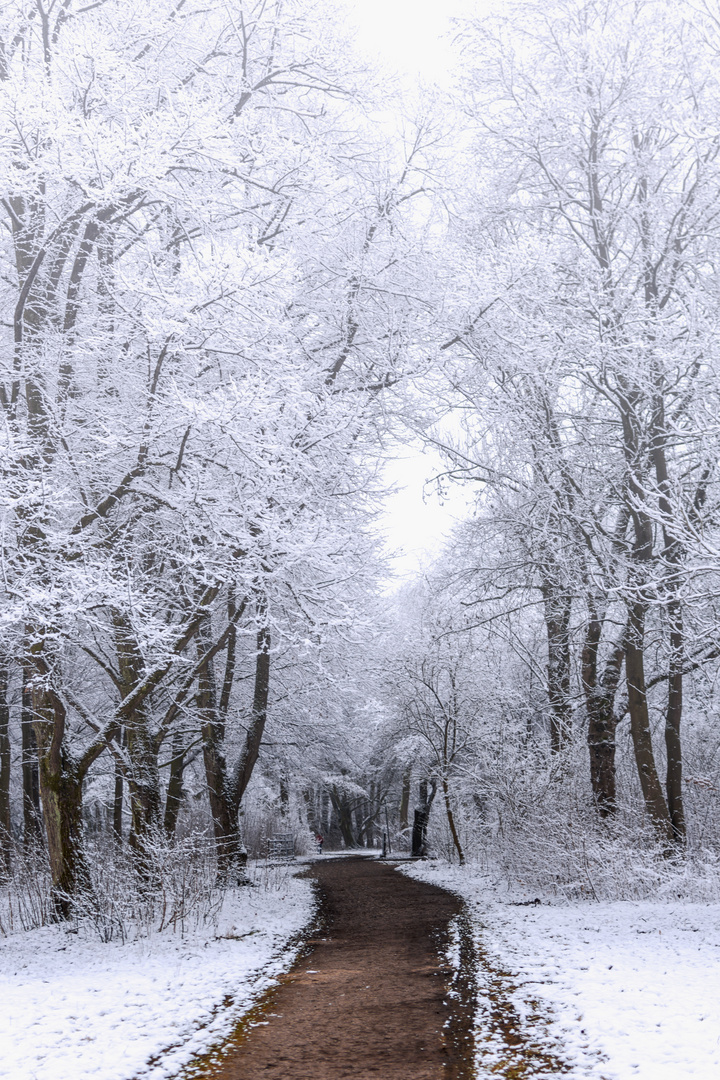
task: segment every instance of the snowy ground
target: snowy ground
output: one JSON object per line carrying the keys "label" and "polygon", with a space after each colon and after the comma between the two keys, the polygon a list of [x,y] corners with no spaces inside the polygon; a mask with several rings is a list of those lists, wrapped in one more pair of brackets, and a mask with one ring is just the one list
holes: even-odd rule
{"label": "snowy ground", "polygon": [[[409,874],[454,890],[466,899],[477,948],[485,959],[478,976],[478,1079],[490,1076],[489,1068],[501,1060],[520,1064],[523,1070],[512,1074],[526,1077],[558,1075],[560,1062],[568,1067],[565,1077],[616,1080],[678,1080],[720,1077],[720,904],[626,902],[524,905],[521,897],[503,897],[486,874],[431,862],[402,868]],[[527,1057],[505,1044],[499,1015],[510,1012],[510,1029],[521,1030],[532,1048]]]}
{"label": "snowy ground", "polygon": [[220,1040],[280,972],[289,968],[294,954],[289,941],[311,918],[314,905],[311,883],[293,877],[287,865],[258,874],[259,888],[238,889],[225,905],[216,928],[192,932],[183,939],[169,931],[126,944],[81,938],[54,926],[0,939],[0,1077],[6,1080],[159,1080],[172,1075],[195,1054]]}

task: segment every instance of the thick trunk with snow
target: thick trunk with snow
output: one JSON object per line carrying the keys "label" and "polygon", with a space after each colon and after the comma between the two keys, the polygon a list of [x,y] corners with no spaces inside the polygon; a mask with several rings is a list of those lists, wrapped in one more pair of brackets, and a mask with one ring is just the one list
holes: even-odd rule
{"label": "thick trunk with snow", "polygon": [[64,745],[66,718],[64,706],[52,689],[42,683],[47,679],[47,669],[41,660],[38,665],[38,674],[31,688],[31,698],[38,755],[40,787],[47,848],[52,880],[52,899],[55,918],[62,920],[71,918],[75,900],[90,889],[90,879],[84,852],[82,810],[83,776],[76,763],[68,754]]}
{"label": "thick trunk with snow", "polygon": [[29,668],[23,667],[23,678],[21,724],[21,735],[22,757],[21,764],[23,799],[23,844],[26,849],[36,846],[42,839],[42,819],[37,745],[33,723],[33,715]]}
{"label": "thick trunk with snow", "polygon": [[624,638],[614,646],[601,674],[598,670],[598,653],[604,620],[598,616],[597,611],[594,607],[587,625],[583,644],[581,669],[588,724],[587,737],[589,753],[591,786],[600,817],[606,817],[616,810],[615,735],[618,721],[614,707],[625,651]]}
{"label": "thick trunk with snow", "polygon": [[552,753],[559,753],[568,745],[572,731],[571,723],[572,715],[570,692],[570,674],[571,668],[569,627],[571,614],[572,601],[565,590],[546,580],[542,586],[548,651],[547,686],[550,715],[550,743]]}

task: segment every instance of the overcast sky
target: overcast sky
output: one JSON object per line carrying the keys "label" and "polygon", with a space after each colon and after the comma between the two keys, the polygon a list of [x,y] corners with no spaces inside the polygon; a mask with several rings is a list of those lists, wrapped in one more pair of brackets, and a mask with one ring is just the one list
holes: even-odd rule
{"label": "overcast sky", "polygon": [[410,77],[419,75],[426,80],[443,79],[449,63],[449,44],[443,39],[450,27],[450,18],[476,6],[469,0],[449,0],[443,3],[430,0],[358,0],[354,7],[360,45],[370,54],[376,53],[385,63]]}
{"label": "overcast sky", "polygon": [[[484,0],[447,0],[443,3],[424,0],[359,0],[353,7],[353,17],[357,25],[359,47],[370,56],[377,56],[383,64],[393,69],[410,85],[418,80],[445,83],[451,61],[451,50],[448,36],[451,18],[481,7]],[[439,550],[454,521],[465,514],[469,492],[455,489],[443,503],[439,500],[430,481],[444,467],[438,454],[424,454],[418,451],[408,451],[387,467],[386,474],[389,482],[398,488],[397,494],[389,499],[387,513],[381,527],[388,537],[388,545],[396,554],[393,568],[403,576],[411,576],[430,563]]]}

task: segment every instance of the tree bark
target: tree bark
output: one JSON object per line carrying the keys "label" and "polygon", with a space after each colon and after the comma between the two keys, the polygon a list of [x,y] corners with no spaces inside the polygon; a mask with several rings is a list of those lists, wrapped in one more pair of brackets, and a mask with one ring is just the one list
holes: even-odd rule
{"label": "tree bark", "polygon": [[168,840],[173,840],[175,833],[179,814],[184,794],[183,783],[183,777],[185,765],[185,742],[181,732],[176,731],[173,735],[172,742],[172,755],[170,763],[170,773],[168,783],[163,824],[165,833]]}
{"label": "tree bark", "polygon": [[411,768],[408,768],[403,771],[402,782],[402,788],[399,812],[400,826],[400,830],[407,830],[409,822],[409,807],[411,791]]}
{"label": "tree bark", "polygon": [[332,787],[329,792],[332,805],[336,813],[342,837],[345,847],[351,849],[358,846],[353,832],[352,817],[352,811],[349,803],[346,798],[342,798],[336,788]]}
{"label": "tree bark", "polygon": [[659,781],[655,763],[649,720],[644,665],[645,623],[648,605],[644,591],[648,566],[653,556],[654,536],[653,523],[646,507],[645,476],[641,448],[643,444],[641,418],[639,414],[641,395],[637,388],[630,387],[625,376],[618,376],[619,398],[623,432],[623,445],[627,468],[626,478],[628,499],[627,504],[634,530],[633,557],[637,570],[634,586],[635,596],[629,601],[625,665],[631,733],[638,772],[646,810],[661,840],[666,841],[674,837],[668,809]]}
{"label": "tree bark", "polygon": [[613,709],[625,652],[625,635],[613,649],[602,676],[598,677],[598,650],[604,621],[593,607],[586,629],[582,655],[582,679],[588,724],[588,742],[591,785],[596,806],[601,817],[607,817],[616,811],[615,735],[618,719]]}
{"label": "tree bark", "polygon": [[[123,840],[123,812],[124,790],[124,775],[120,762],[115,759],[114,780],[113,811],[113,836],[118,845],[121,845]],[[117,740],[121,746],[125,746],[125,741],[124,728],[118,733]]]}
{"label": "tree bark", "polygon": [[34,659],[34,671],[30,689],[33,724],[37,746],[41,797],[52,883],[51,896],[54,914],[57,921],[71,918],[75,901],[90,889],[90,877],[85,858],[82,815],[82,786],[84,774],[76,761],[66,753],[64,745],[66,718],[64,705],[49,684],[49,672],[42,655],[42,646],[36,643],[31,649]]}
{"label": "tree bark", "polygon": [[22,757],[21,761],[23,800],[23,846],[27,850],[40,845],[43,836],[40,791],[38,756],[34,727],[30,681],[31,677],[29,669],[23,667],[21,731]]}
{"label": "tree bark", "polygon": [[[239,800],[229,784],[224,749],[224,723],[218,709],[217,693],[213,660],[208,658],[198,672],[198,694],[197,698],[203,744],[203,756],[216,850],[218,880],[222,885],[232,880],[244,880],[244,865],[238,821]],[[211,644],[210,620],[206,617],[199,628],[197,645],[199,657],[206,656]]]}
{"label": "tree bark", "polygon": [[681,843],[686,840],[686,828],[682,784],[682,750],[680,732],[683,703],[683,675],[684,641],[682,607],[679,600],[673,599],[668,606],[668,612],[670,623],[670,659],[668,695],[665,728],[665,737],[667,756],[667,766],[666,787],[670,817],[675,838]]}
{"label": "tree bark", "polygon": [[[162,806],[158,760],[158,747],[150,730],[146,707],[144,701],[127,712],[124,728],[128,763],[127,780],[131,814],[130,846],[135,856],[136,869],[145,883],[149,885],[153,878],[151,851],[153,840],[159,836],[162,818]],[[140,684],[145,674],[145,667],[141,653],[128,622],[118,611],[113,616],[118,664],[118,669],[122,698],[126,699]]]}
{"label": "tree bark", "polygon": [[[267,717],[270,668],[270,637],[266,627],[258,630],[254,690],[250,721],[244,744],[230,779],[225,754],[225,717],[230,701],[235,669],[236,635],[234,621],[239,612],[231,595],[228,604],[228,612],[231,622],[227,640],[227,655],[222,688],[219,701],[212,658],[202,664],[198,672],[198,706],[200,714],[204,764],[216,846],[219,880],[226,881],[237,875],[238,883],[246,883],[245,867],[246,857],[243,849],[238,822],[240,805],[257,760]],[[198,657],[205,657],[211,646],[210,620],[207,615],[198,627]],[[258,611],[264,615],[264,605],[258,602]]]}
{"label": "tree bark", "polygon": [[443,777],[442,782],[443,795],[448,823],[452,838],[458,857],[461,867],[465,862],[465,858],[461,845],[455,822],[450,799],[449,785],[446,777]]}
{"label": "tree bark", "polygon": [[636,601],[630,609],[626,650],[626,674],[631,734],[639,777],[646,809],[661,839],[672,840],[673,833],[668,810],[656,769],[649,720],[644,669],[644,630],[647,605],[642,601]]}
{"label": "tree bark", "polygon": [[5,661],[0,661],[0,871],[10,869],[12,843],[11,842],[11,812],[10,795],[11,761],[9,683],[9,669]]}
{"label": "tree bark", "polygon": [[411,844],[411,856],[424,858],[427,854],[427,830],[430,812],[437,788],[436,780],[429,782],[423,779],[419,784],[419,805],[415,808]]}
{"label": "tree bark", "polygon": [[270,680],[270,634],[267,627],[263,627],[257,633],[254,691],[250,721],[243,749],[236,764],[233,787],[236,803],[239,807],[252,775],[259,753],[267,718]]}
{"label": "tree bark", "polygon": [[550,744],[552,753],[559,753],[567,746],[571,735],[570,667],[570,648],[569,629],[572,601],[565,591],[548,581],[544,581],[542,586],[548,649],[547,685],[550,714]]}
{"label": "tree bark", "polygon": [[286,818],[289,812],[290,794],[289,779],[286,773],[280,776],[279,785],[279,808],[281,817]]}

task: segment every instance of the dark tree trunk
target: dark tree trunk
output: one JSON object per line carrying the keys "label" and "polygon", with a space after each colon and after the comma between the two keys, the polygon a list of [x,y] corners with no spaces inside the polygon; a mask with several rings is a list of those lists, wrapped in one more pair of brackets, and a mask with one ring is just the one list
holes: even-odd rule
{"label": "dark tree trunk", "polygon": [[[220,884],[245,881],[244,868],[245,861],[238,824],[239,801],[229,784],[224,749],[225,727],[223,715],[219,711],[213,660],[208,658],[202,665],[198,673],[198,694],[197,699],[203,744],[203,757],[215,842],[218,876]],[[202,622],[198,632],[198,653],[199,659],[207,654],[211,646],[211,628],[209,617]]]}
{"label": "dark tree trunk", "polygon": [[415,808],[414,813],[411,842],[411,853],[412,857],[423,857],[426,852],[426,835],[428,820],[428,812],[424,809]]}
{"label": "dark tree trunk", "polygon": [[90,889],[90,877],[85,859],[82,814],[82,793],[83,775],[77,763],[67,755],[63,744],[66,725],[65,709],[59,698],[47,684],[48,671],[37,649],[36,675],[31,686],[31,701],[38,754],[40,788],[52,883],[51,894],[55,917],[60,921],[71,917],[75,901]]}
{"label": "dark tree trunk", "polygon": [[353,833],[352,814],[352,809],[347,799],[340,796],[336,788],[332,788],[329,793],[332,805],[335,811],[340,829],[343,841],[346,848],[354,848],[358,846]]}
{"label": "dark tree trunk", "polygon": [[[113,817],[113,835],[116,842],[121,846],[123,839],[123,811],[124,789],[124,778],[121,763],[115,759],[114,778]],[[117,741],[123,746],[125,745],[124,729],[118,733]]]}
{"label": "dark tree trunk", "polygon": [[355,826],[355,833],[357,837],[358,846],[368,846],[366,841],[364,825],[365,825],[365,817],[363,804],[361,800],[360,802],[356,803],[354,810]]}
{"label": "dark tree trunk", "polygon": [[[657,374],[653,410],[651,452],[658,489],[658,503],[661,514],[664,544],[663,557],[667,571],[666,589],[669,596],[667,607],[669,630],[669,672],[665,732],[667,759],[666,792],[673,837],[681,845],[687,840],[682,785],[682,761],[681,728],[683,701],[684,630],[682,601],[679,595],[679,575],[684,557],[684,548],[675,532],[675,519],[667,459],[667,446],[674,437],[668,429],[665,412],[664,380]],[[646,298],[657,304],[657,283],[651,272],[646,279],[653,284]],[[693,506],[698,509],[697,495],[704,501],[704,481],[702,481]]]}
{"label": "dark tree trunk", "polygon": [[258,631],[257,638],[254,689],[250,721],[243,748],[236,765],[233,786],[236,802],[239,807],[252,775],[259,753],[267,719],[270,679],[270,634],[268,628],[264,627]]}
{"label": "dark tree trunk", "polygon": [[560,753],[567,745],[571,737],[570,658],[570,642],[569,631],[572,601],[564,590],[550,582],[545,581],[542,587],[548,648],[547,686],[550,714],[550,743],[552,753]]}
{"label": "dark tree trunk", "polygon": [[644,628],[647,605],[641,601],[635,603],[630,610],[626,649],[626,673],[631,734],[639,777],[646,809],[660,837],[664,840],[672,840],[673,833],[668,810],[656,769],[649,719],[644,668]]}
{"label": "dark tree trunk", "polygon": [[33,848],[42,842],[42,821],[40,795],[40,785],[37,747],[33,722],[33,713],[29,671],[23,668],[21,728],[22,757],[21,762],[23,797],[23,844],[26,849]]}
{"label": "dark tree trunk", "polygon": [[43,734],[39,734],[38,742],[42,749],[40,760],[40,781],[49,859],[51,868],[53,908],[57,919],[63,920],[71,918],[74,905],[79,897],[91,891],[90,876],[85,858],[82,815],[82,780],[68,762],[59,772],[52,764],[52,754],[43,752],[46,748],[42,745]]}
{"label": "dark tree trunk", "polygon": [[680,601],[675,599],[667,606],[670,622],[670,659],[668,697],[665,728],[665,737],[667,756],[667,770],[666,787],[670,817],[675,838],[682,843],[686,838],[686,829],[682,785],[682,750],[680,733],[683,703],[683,675],[684,641],[682,607]]}
{"label": "dark tree trunk", "polygon": [[601,817],[607,817],[616,811],[616,771],[615,760],[616,750],[615,733],[617,725],[617,718],[612,707],[605,700],[601,699],[594,702],[588,709],[588,745],[590,761],[590,780],[596,806]]}
{"label": "dark tree trunk", "polygon": [[606,817],[615,812],[616,804],[615,735],[618,719],[613,709],[625,652],[625,635],[613,649],[602,676],[598,676],[598,649],[604,620],[599,618],[594,607],[587,625],[582,655],[582,677],[588,723],[588,741],[591,785],[596,806],[601,817]]}
{"label": "dark tree trunk", "polygon": [[630,386],[624,376],[618,376],[618,383],[624,450],[627,465],[628,511],[633,524],[634,538],[632,554],[636,567],[634,586],[635,596],[629,603],[625,662],[631,734],[639,777],[646,810],[661,840],[672,840],[673,832],[667,805],[657,774],[651,737],[644,668],[645,622],[647,607],[644,588],[647,577],[647,566],[653,557],[654,537],[653,522],[646,508],[647,494],[642,431],[643,423],[639,411],[643,398],[638,390]]}
{"label": "dark tree trunk", "polygon": [[217,737],[217,731],[212,722],[207,720],[205,712],[202,725],[203,747],[203,758],[214,833],[219,881],[226,884],[240,865],[241,845],[237,814],[237,805],[227,791],[227,775],[226,764],[221,743]]}
{"label": "dark tree trunk", "polygon": [[157,755],[153,740],[148,729],[146,717],[136,712],[129,720],[126,727],[130,774],[127,780],[131,811],[131,830],[129,842],[136,856],[136,864],[141,876],[149,881],[153,875],[150,868],[152,863],[151,852],[153,843],[159,836],[162,817],[162,806]]}
{"label": "dark tree trunk", "polygon": [[172,741],[172,755],[170,763],[170,773],[168,783],[163,824],[166,836],[170,840],[174,839],[179,814],[184,794],[183,779],[185,764],[185,741],[181,732],[175,732]]}
{"label": "dark tree trunk", "polygon": [[411,769],[408,768],[403,771],[401,798],[399,810],[400,829],[405,831],[408,827],[409,821],[409,807],[411,791]]}
{"label": "dark tree trunk", "polygon": [[0,871],[9,870],[11,858],[11,814],[10,795],[11,761],[9,682],[9,670],[5,662],[0,662]]}
{"label": "dark tree trunk", "polygon": [[449,787],[446,777],[443,777],[442,782],[443,795],[448,823],[454,846],[458,855],[460,865],[464,865],[465,860],[458,833],[451,805]]}
{"label": "dark tree trunk", "polygon": [[279,783],[279,803],[280,813],[283,818],[287,817],[289,810],[289,800],[290,796],[289,787],[289,782],[287,776],[281,776]]}
{"label": "dark tree trunk", "polygon": [[437,789],[436,781],[429,782],[424,780],[419,782],[419,805],[415,808],[412,832],[411,849],[412,856],[424,858],[427,854],[427,830],[431,808]]}
{"label": "dark tree trunk", "polygon": [[[127,781],[131,815],[130,847],[134,854],[137,871],[146,885],[154,884],[152,846],[160,833],[162,818],[162,805],[158,759],[158,748],[150,729],[145,702],[130,710],[125,717],[124,737],[126,742],[128,764]],[[141,652],[128,622],[118,611],[113,616],[121,691],[124,699],[137,689],[145,674],[145,667]]]}

